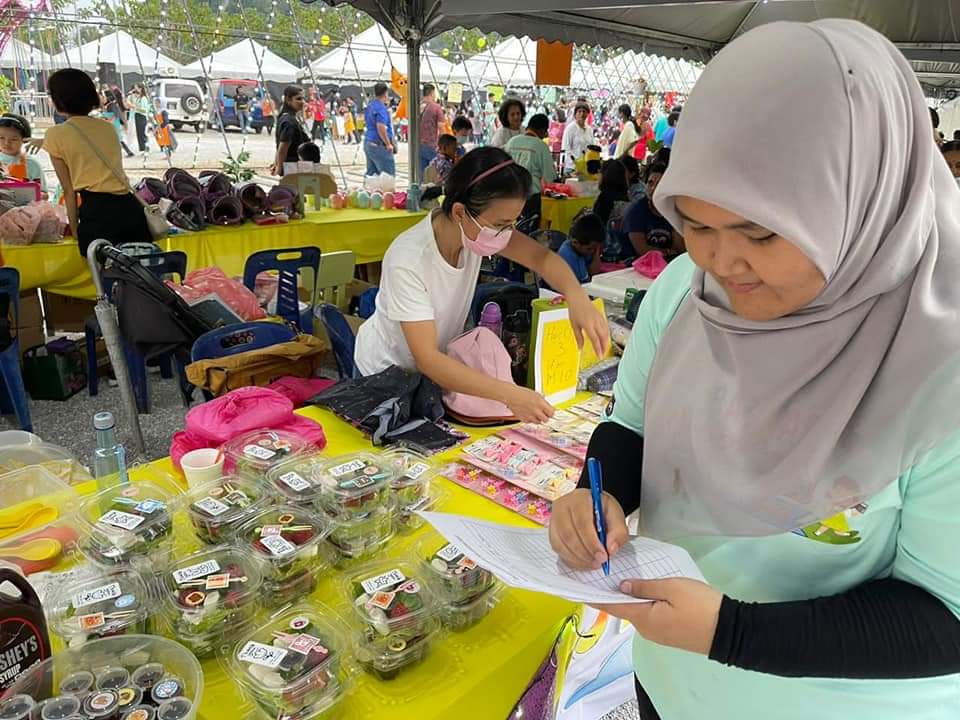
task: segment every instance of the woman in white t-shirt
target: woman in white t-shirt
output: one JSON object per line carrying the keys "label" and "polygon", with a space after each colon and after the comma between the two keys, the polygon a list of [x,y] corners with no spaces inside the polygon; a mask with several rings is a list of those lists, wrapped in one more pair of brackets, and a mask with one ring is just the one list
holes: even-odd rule
{"label": "woman in white t-shirt", "polygon": [[530,192],[531,176],[502,150],[490,146],[469,151],[454,167],[448,179],[443,206],[397,237],[385,255],[375,314],[359,329],[355,361],[361,375],[375,374],[392,365],[418,370],[444,389],[504,402],[521,421],[543,422],[553,414],[553,407],[537,392],[481,374],[445,354],[447,343],[462,332],[471,306],[483,257],[499,254],[538,273],[551,286],[566,297],[575,334],[590,341],[599,354],[608,341],[606,320],[595,308],[562,258],[513,228]]}

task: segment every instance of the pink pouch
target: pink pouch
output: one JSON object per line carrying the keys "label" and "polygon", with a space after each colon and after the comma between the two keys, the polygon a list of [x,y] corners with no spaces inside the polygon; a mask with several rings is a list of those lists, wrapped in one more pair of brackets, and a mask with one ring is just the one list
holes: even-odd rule
{"label": "pink pouch", "polygon": [[[478,327],[451,340],[447,347],[447,354],[454,359],[491,377],[513,383],[510,355],[499,338],[487,327]],[[512,411],[502,402],[454,392],[443,392],[443,402],[450,414],[468,424],[492,424],[514,419]]]}
{"label": "pink pouch", "polygon": [[651,250],[646,253],[635,261],[632,266],[636,272],[650,279],[656,279],[659,275],[666,267],[667,263],[663,255],[659,251]]}
{"label": "pink pouch", "polygon": [[307,400],[329,387],[337,381],[318,378],[302,378],[289,376],[278,379],[266,387],[279,393],[289,398],[296,408],[305,404]]}
{"label": "pink pouch", "polygon": [[209,267],[195,270],[188,273],[182,286],[167,282],[169,286],[185,300],[189,302],[214,293],[243,320],[250,321],[265,318],[266,314],[259,304],[256,295],[237,280],[230,278],[218,267]]}

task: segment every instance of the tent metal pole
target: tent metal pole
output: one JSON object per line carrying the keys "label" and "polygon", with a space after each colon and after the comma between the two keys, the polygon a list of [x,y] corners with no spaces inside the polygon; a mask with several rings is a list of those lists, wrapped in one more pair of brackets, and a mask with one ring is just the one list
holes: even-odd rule
{"label": "tent metal pole", "polygon": [[420,58],[421,40],[418,32],[408,32],[406,39],[408,75],[408,131],[409,143],[408,147],[409,179],[410,184],[420,184],[422,179],[420,165],[420,130],[419,126],[420,110]]}

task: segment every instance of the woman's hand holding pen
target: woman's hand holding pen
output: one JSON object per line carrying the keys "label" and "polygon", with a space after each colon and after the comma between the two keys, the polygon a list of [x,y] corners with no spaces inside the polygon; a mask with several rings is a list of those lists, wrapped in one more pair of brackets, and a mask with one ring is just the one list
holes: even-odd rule
{"label": "woman's hand holding pen", "polygon": [[614,555],[628,540],[627,526],[622,508],[615,498],[607,493],[603,493],[602,502],[606,531],[606,548],[599,540],[595,523],[593,506],[590,489],[580,488],[554,501],[549,528],[550,544],[564,563],[575,569],[596,569],[601,567],[603,562]]}

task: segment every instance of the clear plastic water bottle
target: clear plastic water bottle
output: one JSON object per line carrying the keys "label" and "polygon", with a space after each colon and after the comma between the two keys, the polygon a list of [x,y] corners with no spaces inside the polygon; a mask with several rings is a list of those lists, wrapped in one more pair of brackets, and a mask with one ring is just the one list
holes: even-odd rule
{"label": "clear plastic water bottle", "polygon": [[96,434],[96,447],[94,453],[94,473],[97,483],[98,489],[105,489],[120,483],[128,482],[125,459],[125,450],[122,444],[117,442],[115,434],[115,421],[112,412],[99,412],[94,415],[94,426]]}
{"label": "clear plastic water bottle", "polygon": [[502,312],[498,303],[492,301],[486,303],[482,309],[478,324],[478,326],[487,328],[493,332],[498,338],[502,338]]}
{"label": "clear plastic water bottle", "polygon": [[420,209],[420,189],[419,185],[415,183],[411,183],[408,188],[407,201],[407,212],[418,212]]}

